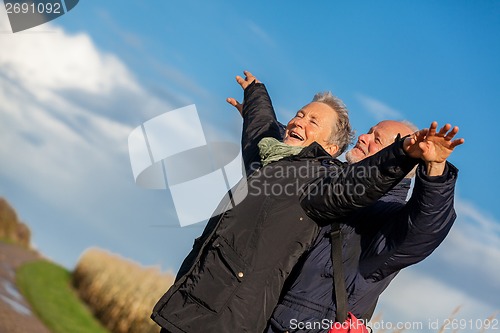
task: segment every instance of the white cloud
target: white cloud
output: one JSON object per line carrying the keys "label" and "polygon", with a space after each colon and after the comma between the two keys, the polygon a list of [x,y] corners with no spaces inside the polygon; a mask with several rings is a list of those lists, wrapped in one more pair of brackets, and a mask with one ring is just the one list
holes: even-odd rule
{"label": "white cloud", "polygon": [[407,269],[399,274],[382,297],[376,313],[380,313],[383,320],[395,323],[403,321],[410,322],[414,321],[423,323],[424,328],[428,328],[428,323],[438,321],[442,325],[445,319],[450,318],[451,313],[460,305],[460,309],[455,318],[464,319],[486,319],[498,310],[480,300],[471,298],[470,295],[458,289],[449,286],[448,282],[439,280],[413,269]]}
{"label": "white cloud", "polygon": [[[61,28],[51,27],[54,32],[48,33],[11,35],[6,33],[0,37],[5,48],[0,55],[0,101],[2,130],[0,136],[3,143],[0,150],[3,162],[1,172],[33,189],[43,189],[44,193],[43,197],[51,198],[46,186],[37,186],[49,181],[52,185],[61,184],[65,188],[81,189],[87,175],[98,168],[107,167],[117,154],[126,152],[126,137],[132,128],[120,122],[88,111],[64,97],[63,91],[69,89],[91,95],[95,98],[119,90],[124,90],[131,94],[140,94],[140,89],[123,64],[113,57],[99,53],[88,36],[81,34],[73,36],[66,34]],[[50,190],[55,190],[58,186],[51,186]],[[86,126],[77,126],[81,122]]]}
{"label": "white cloud", "polygon": [[[124,63],[118,57],[100,51],[86,33],[69,34],[59,27],[49,23],[25,33],[0,33],[0,125],[0,161],[0,178],[9,181],[11,189],[3,188],[1,195],[8,193],[23,193],[23,201],[29,206],[19,207],[22,215],[27,211],[39,219],[28,221],[35,235],[35,240],[45,254],[66,265],[71,264],[76,257],[68,259],[68,254],[81,251],[77,247],[94,245],[97,239],[105,239],[116,246],[117,238],[122,242],[121,247],[113,249],[118,252],[130,247],[130,236],[146,238],[145,223],[155,223],[159,219],[158,212],[146,207],[160,207],[157,201],[160,196],[163,201],[163,213],[168,213],[168,196],[146,195],[151,201],[142,203],[146,213],[141,214],[131,209],[138,206],[135,200],[139,191],[135,188],[128,156],[127,140],[131,130],[150,118],[173,109],[169,103],[155,97],[144,89]],[[123,227],[130,223],[125,217],[139,215],[128,228],[141,229],[141,235],[133,235]],[[190,124],[171,124],[169,131],[186,132]],[[43,212],[56,216],[57,221],[46,221],[35,205],[43,206]],[[8,29],[8,21],[4,12],[0,10],[0,28]],[[147,249],[139,245],[137,251],[151,251],[152,245]],[[71,249],[60,245],[70,243]],[[44,252],[51,246],[53,251]]]}
{"label": "white cloud", "polygon": [[455,205],[457,215],[457,219],[453,228],[447,240],[447,246],[443,248],[440,255],[448,264],[464,268],[469,275],[472,272],[483,280],[482,284],[489,282],[492,286],[496,286],[500,293],[500,268],[497,266],[500,261],[500,223],[480,210],[472,203],[461,199],[457,199]]}
{"label": "white cloud", "polygon": [[[500,222],[498,221],[487,213],[483,212],[472,203],[464,200],[458,199],[455,204],[455,207],[459,216],[470,224],[479,229],[483,233],[487,235],[491,236],[491,241],[487,244],[500,244]],[[482,239],[482,243],[486,240]]]}
{"label": "white cloud", "polygon": [[36,96],[43,99],[46,89],[74,89],[99,95],[104,95],[109,93],[114,89],[120,88],[137,92],[139,88],[129,71],[115,56],[98,52],[89,36],[83,33],[72,35],[65,34],[61,28],[50,25],[51,32],[32,33],[4,34],[0,36],[3,50],[0,54],[0,65],[9,79],[22,82],[24,86],[30,88]]}
{"label": "white cloud", "polygon": [[355,96],[365,109],[368,112],[378,121],[387,119],[400,120],[405,117],[398,111],[394,109],[382,102],[371,97],[359,93],[355,95]]}
{"label": "white cloud", "polygon": [[[67,34],[60,28],[47,23],[43,29],[50,29],[49,33],[1,34],[3,50],[0,54],[0,105],[3,130],[0,134],[3,144],[0,149],[4,161],[1,172],[13,177],[18,176],[18,181],[26,181],[27,174],[41,181],[60,179],[73,184],[99,169],[114,168],[117,159],[122,159],[127,152],[127,139],[132,129],[141,124],[125,119],[131,113],[136,113],[135,121],[139,119],[146,120],[173,108],[144,91],[125,65],[114,55],[106,54],[97,49],[88,35],[81,33],[74,35]],[[133,101],[132,110],[116,109],[116,101],[124,97]],[[181,134],[190,130],[189,124],[176,123],[168,130]],[[7,22],[6,14],[0,13],[0,22]],[[75,95],[83,97],[89,101],[74,101]],[[38,160],[36,168],[30,161]],[[95,108],[87,107],[93,103],[97,104]]]}
{"label": "white cloud", "polygon": [[383,320],[397,321],[395,320],[419,321],[426,324],[430,320],[439,320],[441,325],[456,307],[461,306],[456,318],[471,319],[485,319],[500,309],[500,302],[497,297],[500,290],[500,270],[497,265],[500,260],[500,223],[476,207],[473,203],[457,198],[455,205],[457,213],[457,219],[445,242],[427,259],[423,263],[404,270],[396,277],[382,297],[377,312],[383,311]]}

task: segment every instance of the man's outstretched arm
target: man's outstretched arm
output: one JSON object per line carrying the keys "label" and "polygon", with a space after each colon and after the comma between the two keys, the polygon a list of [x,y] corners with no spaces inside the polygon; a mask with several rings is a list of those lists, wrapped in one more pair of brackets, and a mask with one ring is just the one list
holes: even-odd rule
{"label": "man's outstretched arm", "polygon": [[[415,184],[411,198],[407,204],[390,217],[373,239],[367,257],[362,259],[361,270],[364,277],[379,280],[408,266],[418,263],[430,255],[441,243],[446,237],[456,218],[454,207],[454,190],[459,170],[450,163],[445,162],[443,174],[435,176],[429,176],[429,169],[425,167],[423,163],[418,167],[415,179]],[[382,215],[377,218],[386,218]]]}
{"label": "man's outstretched arm", "polygon": [[411,199],[391,225],[380,233],[385,236],[383,242],[376,247],[381,250],[379,255],[375,257],[378,262],[375,270],[369,274],[376,279],[381,279],[403,268],[416,263],[424,259],[432,253],[446,237],[456,218],[454,207],[454,191],[459,169],[446,161],[456,146],[463,144],[464,139],[452,140],[458,132],[458,127],[453,128],[448,123],[437,132],[437,123],[432,123],[425,142],[420,144],[426,151],[423,157],[424,162],[418,167],[415,181],[415,185]]}
{"label": "man's outstretched arm", "polygon": [[453,140],[458,131],[458,126],[451,129],[451,125],[447,124],[437,133],[437,123],[433,122],[428,129],[421,130],[405,138],[396,140],[396,142],[373,155],[357,163],[347,166],[332,169],[326,177],[314,181],[305,189],[301,204],[309,216],[318,221],[329,221],[344,216],[353,210],[372,204],[395,185],[421,160],[427,163],[436,162],[441,162],[449,156],[455,147],[463,143],[463,139]]}

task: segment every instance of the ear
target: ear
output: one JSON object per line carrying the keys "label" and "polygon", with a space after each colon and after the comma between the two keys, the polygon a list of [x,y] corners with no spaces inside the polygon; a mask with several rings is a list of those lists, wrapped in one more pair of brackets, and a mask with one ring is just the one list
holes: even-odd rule
{"label": "ear", "polygon": [[335,156],[339,150],[339,146],[335,144],[330,144],[323,148],[325,148],[325,149],[330,155]]}

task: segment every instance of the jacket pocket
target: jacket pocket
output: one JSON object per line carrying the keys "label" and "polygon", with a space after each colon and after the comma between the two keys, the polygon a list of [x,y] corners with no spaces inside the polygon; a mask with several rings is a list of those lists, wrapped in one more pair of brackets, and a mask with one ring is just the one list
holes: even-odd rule
{"label": "jacket pocket", "polygon": [[217,313],[220,312],[229,301],[231,297],[245,277],[245,266],[243,261],[235,251],[221,238],[217,238],[208,248],[207,254],[202,259],[198,268],[192,272],[191,280],[192,284],[188,294],[193,299],[198,303],[209,310]]}

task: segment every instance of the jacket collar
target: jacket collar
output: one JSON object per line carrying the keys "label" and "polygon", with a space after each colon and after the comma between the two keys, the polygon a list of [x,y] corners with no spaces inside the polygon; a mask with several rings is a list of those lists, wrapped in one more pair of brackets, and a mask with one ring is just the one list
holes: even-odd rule
{"label": "jacket collar", "polygon": [[313,142],[313,143],[303,149],[299,154],[298,154],[294,156],[300,159],[307,158],[333,158],[321,145],[316,142]]}

